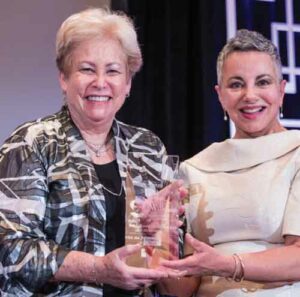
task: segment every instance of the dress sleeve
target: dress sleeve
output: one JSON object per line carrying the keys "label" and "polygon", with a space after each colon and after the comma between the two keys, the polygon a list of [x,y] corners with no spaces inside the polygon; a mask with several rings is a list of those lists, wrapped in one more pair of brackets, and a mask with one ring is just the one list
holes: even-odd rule
{"label": "dress sleeve", "polygon": [[46,204],[49,190],[47,184],[47,171],[45,163],[35,145],[27,143],[22,137],[15,135],[10,138],[2,147],[0,151],[0,293],[2,288],[5,292],[23,292],[27,290],[33,292],[44,285],[55,273],[63,261],[68,251],[61,248],[52,240],[48,240],[47,236],[44,232],[44,223]]}
{"label": "dress sleeve", "polygon": [[300,211],[300,170],[299,168],[292,182],[292,184],[290,188],[289,196],[287,202],[284,218],[283,224],[282,235],[299,235],[300,237],[300,221],[299,217]]}

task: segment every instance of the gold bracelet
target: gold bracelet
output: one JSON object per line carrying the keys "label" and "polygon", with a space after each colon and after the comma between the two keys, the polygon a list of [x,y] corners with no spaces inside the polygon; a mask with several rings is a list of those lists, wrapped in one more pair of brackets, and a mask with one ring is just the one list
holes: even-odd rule
{"label": "gold bracelet", "polygon": [[234,273],[232,277],[232,280],[237,281],[237,278],[239,270],[239,265],[238,260],[235,255],[234,253],[233,256],[235,263],[235,269]]}
{"label": "gold bracelet", "polygon": [[235,282],[238,272],[238,260],[233,254],[232,257],[234,261],[235,266],[234,267],[234,271],[232,276],[230,277],[226,277],[227,282],[228,281],[230,281],[234,280]]}
{"label": "gold bracelet", "polygon": [[242,257],[238,254],[234,254],[237,258],[239,261],[241,269],[241,273],[239,279],[239,281],[243,281],[244,280],[245,272],[245,267]]}
{"label": "gold bracelet", "polygon": [[242,259],[241,256],[235,253],[234,252],[233,256],[236,260],[238,268],[236,271],[238,271],[238,273],[234,274],[232,278],[235,282],[239,282],[243,281],[244,277],[244,275],[245,267]]}

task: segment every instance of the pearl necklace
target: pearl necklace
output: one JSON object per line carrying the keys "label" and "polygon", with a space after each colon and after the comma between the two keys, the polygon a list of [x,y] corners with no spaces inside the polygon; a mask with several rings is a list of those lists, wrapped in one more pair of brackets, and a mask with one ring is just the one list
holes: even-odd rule
{"label": "pearl necklace", "polygon": [[85,142],[90,150],[97,155],[95,156],[97,157],[101,157],[102,154],[110,150],[113,142],[113,138],[110,139],[110,140],[103,143],[99,145],[91,143],[85,140]]}

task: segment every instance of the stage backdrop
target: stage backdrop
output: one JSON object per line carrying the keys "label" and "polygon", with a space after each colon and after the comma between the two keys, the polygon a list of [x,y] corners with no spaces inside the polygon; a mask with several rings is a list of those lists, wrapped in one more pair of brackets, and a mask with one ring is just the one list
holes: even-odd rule
{"label": "stage backdrop", "polygon": [[48,1],[34,0],[10,0],[8,1],[1,1],[0,8],[0,144],[5,140],[15,127],[19,125],[25,121],[34,119],[54,112],[60,109],[62,102],[62,98],[57,79],[57,72],[55,64],[55,38],[56,32],[59,26],[64,19],[71,14],[79,11],[90,6],[97,7],[110,4],[110,0],[52,0]]}
{"label": "stage backdrop", "polygon": [[284,115],[283,124],[290,128],[300,128],[300,105],[299,101],[300,87],[300,0],[193,0],[188,1],[158,0],[112,0],[112,8],[124,10],[134,18],[138,31],[144,57],[144,66],[142,72],[138,74],[133,83],[133,90],[124,109],[120,112],[119,117],[125,121],[133,124],[142,125],[155,131],[165,143],[170,153],[179,154],[184,159],[191,156],[215,141],[221,141],[230,135],[229,124],[223,121],[223,114],[214,90],[216,79],[215,63],[218,53],[228,38],[234,35],[237,29],[246,28],[259,31],[267,37],[272,39],[279,48],[282,57],[284,78],[288,80],[287,93],[284,105]]}
{"label": "stage backdrop", "polygon": [[[299,100],[300,86],[300,0],[192,0],[186,1],[162,0],[112,0],[112,8],[126,10],[134,19],[137,27],[145,62],[142,70],[134,79],[131,95],[124,107],[119,114],[119,118],[129,123],[147,127],[157,133],[165,143],[170,153],[178,154],[184,159],[191,156],[215,141],[221,141],[230,135],[229,124],[223,121],[223,114],[213,87],[216,83],[215,64],[217,54],[229,37],[233,36],[237,29],[245,28],[258,30],[274,41],[279,47],[284,66],[283,71],[288,83],[287,93],[284,105],[284,116],[283,123],[289,128],[299,128],[300,108]],[[61,94],[57,81],[57,71],[55,67],[54,38],[59,25],[67,16],[88,6],[100,6],[109,4],[109,0],[53,0],[49,1],[31,0],[22,1],[10,0],[1,2],[0,19],[0,140],[1,144],[15,127],[25,121],[49,114],[59,109],[62,103]]]}

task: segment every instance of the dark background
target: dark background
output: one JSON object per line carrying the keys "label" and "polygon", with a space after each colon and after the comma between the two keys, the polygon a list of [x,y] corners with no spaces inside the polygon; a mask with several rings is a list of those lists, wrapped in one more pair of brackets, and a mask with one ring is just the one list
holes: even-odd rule
{"label": "dark background", "polygon": [[[216,82],[216,73],[215,66],[218,53],[226,42],[226,7],[225,0],[189,0],[185,1],[167,0],[111,0],[113,10],[123,10],[134,19],[144,59],[144,66],[134,79],[130,97],[118,115],[118,118],[128,123],[145,127],[155,132],[165,144],[169,154],[178,154],[182,160],[192,156],[213,142],[223,140],[229,136],[229,124],[223,120],[223,113],[214,89]],[[237,28],[246,28],[259,31],[270,39],[270,21],[285,22],[285,0],[278,0],[273,3],[253,0],[236,0],[237,10]],[[296,118],[300,118],[299,98],[297,94],[289,97],[284,106],[284,115]],[[300,1],[296,0],[294,4],[295,22],[299,23]],[[286,62],[285,44],[282,47],[283,62]],[[299,33],[295,42],[299,47]],[[281,39],[285,43],[285,32]],[[300,84],[298,75],[298,94]]]}

